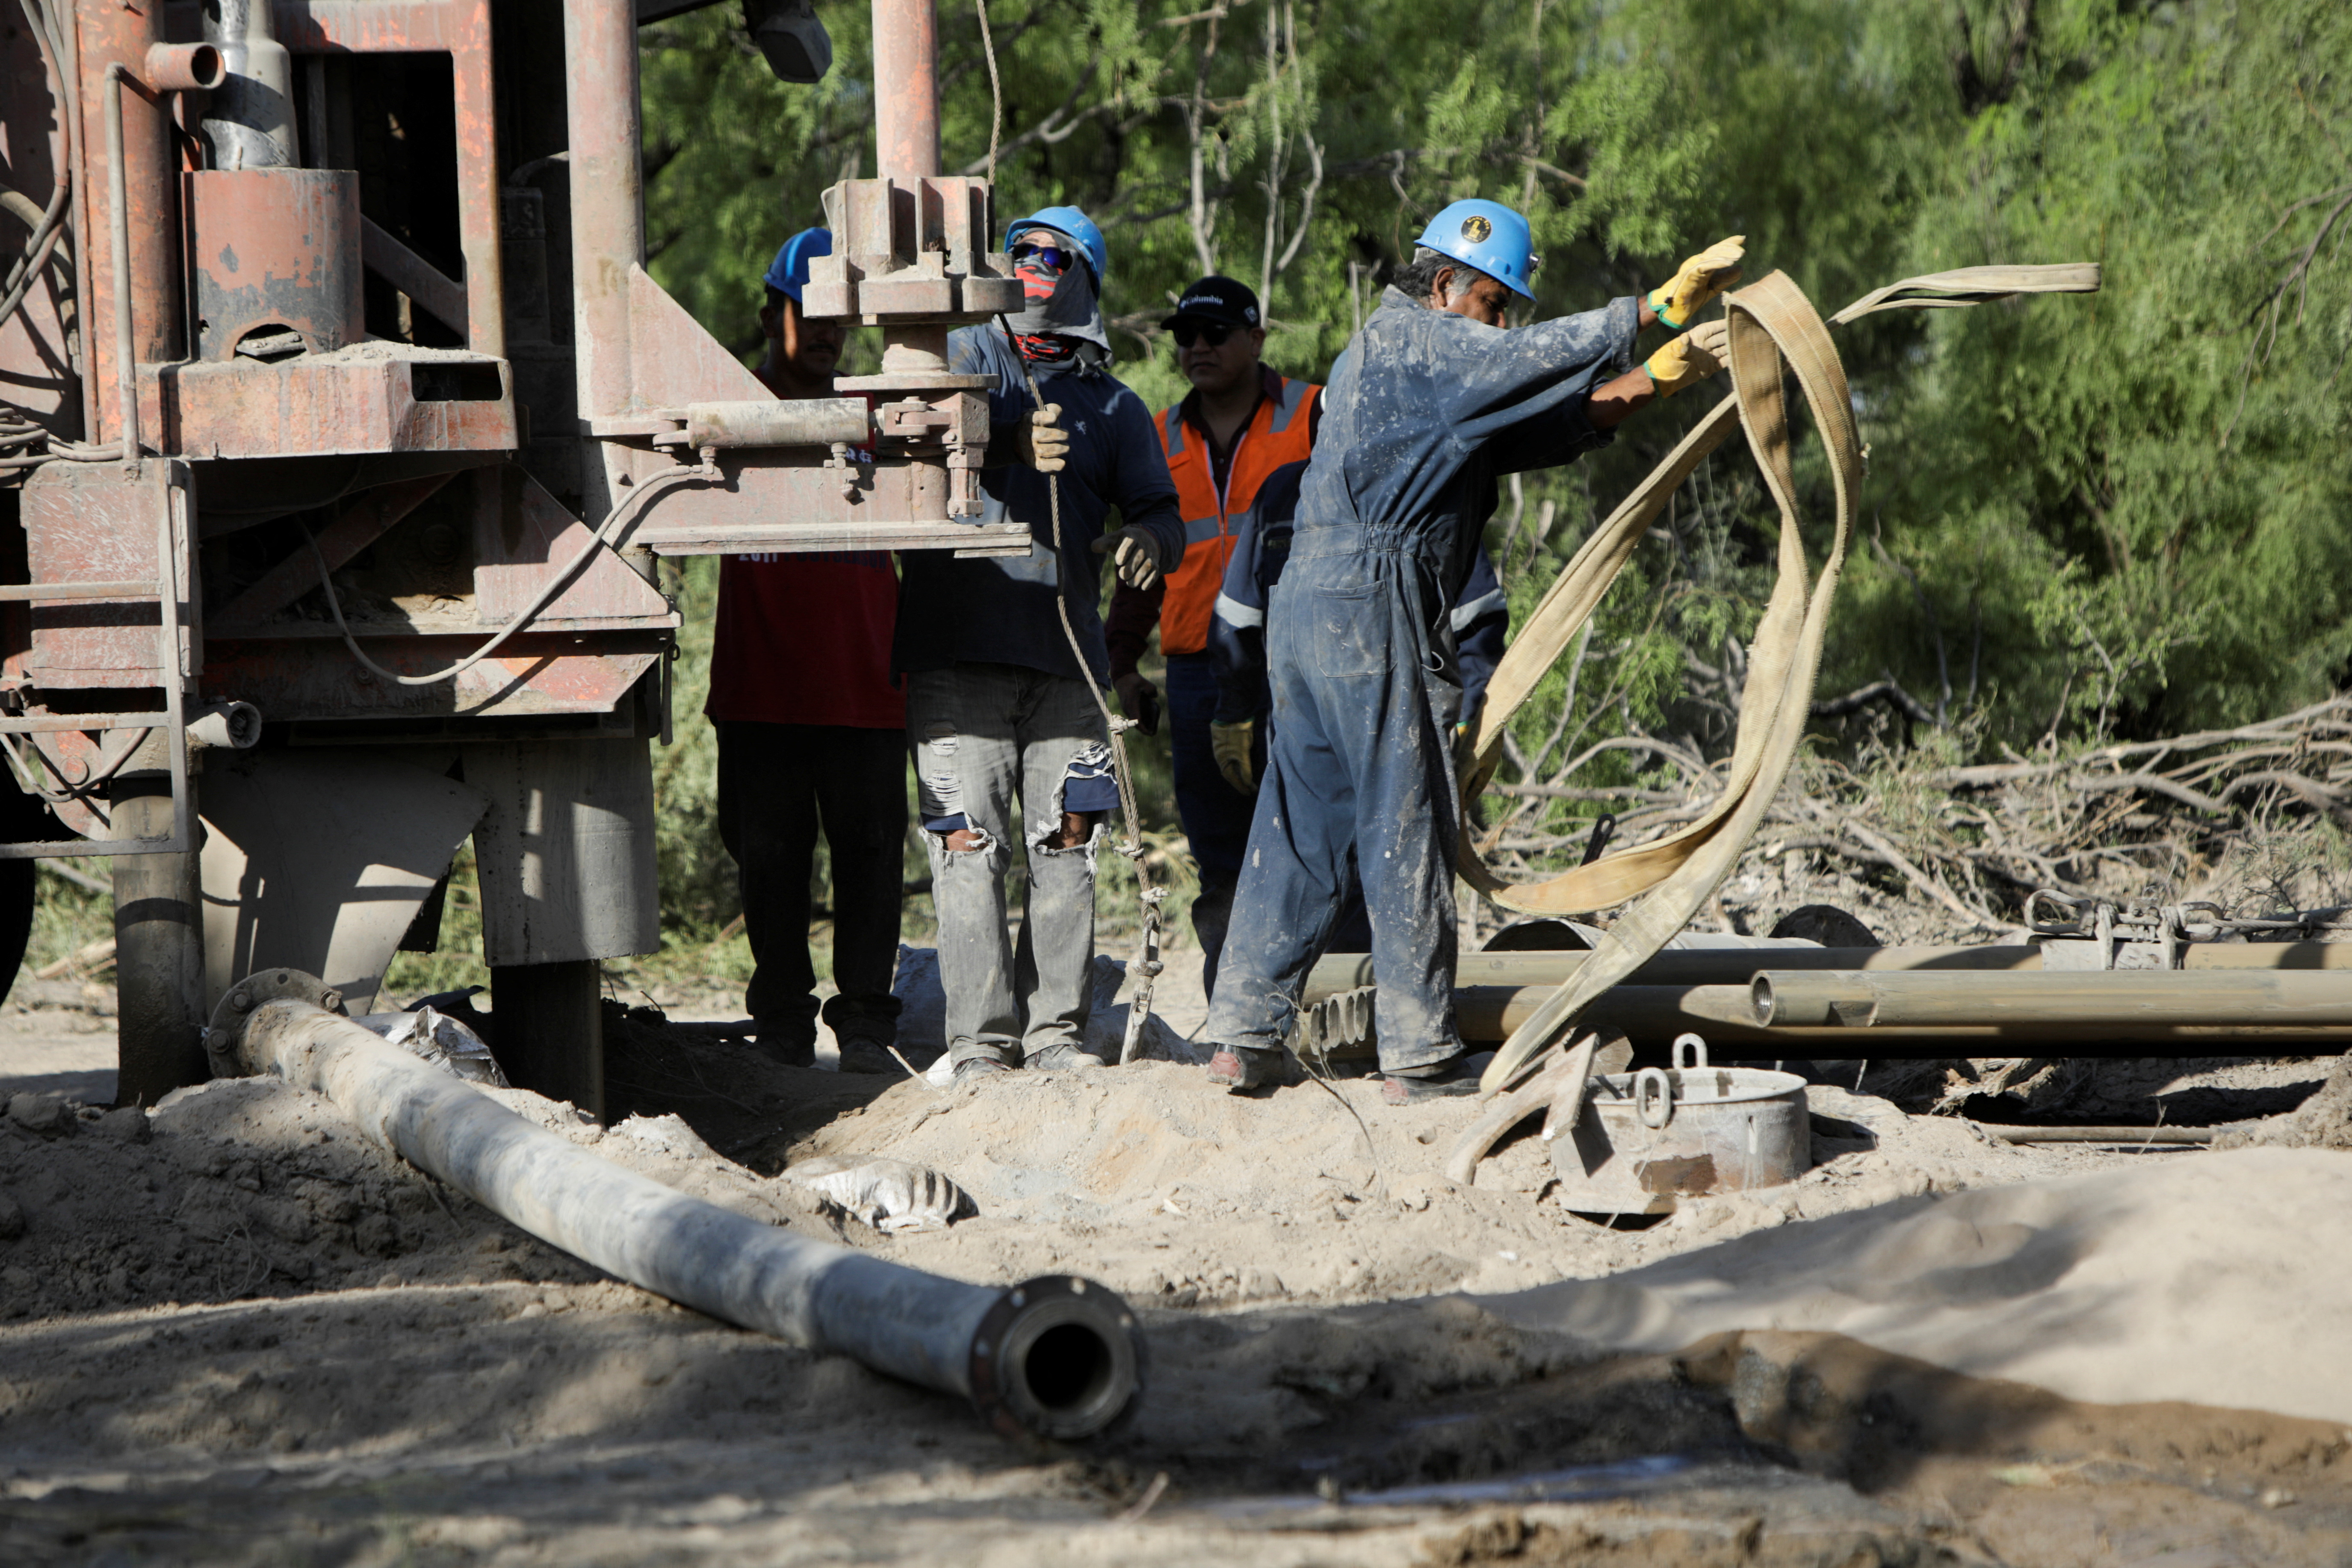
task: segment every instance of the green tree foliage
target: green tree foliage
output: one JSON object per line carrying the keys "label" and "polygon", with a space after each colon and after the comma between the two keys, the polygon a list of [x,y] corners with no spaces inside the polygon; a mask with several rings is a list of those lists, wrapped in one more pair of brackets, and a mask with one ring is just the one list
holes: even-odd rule
{"label": "green tree foliage", "polygon": [[[1108,231],[1120,374],[1157,405],[1182,390],[1159,319],[1186,280],[1213,267],[1260,286],[1275,324],[1268,357],[1286,372],[1321,376],[1432,210],[1474,194],[1527,209],[1546,258],[1538,314],[1589,309],[1662,278],[1680,256],[1727,232],[1748,236],[1751,276],[1784,268],[1828,311],[1898,276],[1994,261],[2103,261],[2102,295],[1875,319],[1841,332],[1873,462],[1859,543],[1831,634],[1824,691],[1893,677],[1981,748],[2248,719],[2327,689],[2352,658],[2352,464],[2342,370],[2352,351],[2352,271],[2338,252],[2352,220],[2352,9],[2324,0],[1513,0],[1433,7],[1355,0],[997,0],[990,14],[1003,85],[999,213],[1074,201]],[[817,219],[822,187],[871,168],[868,12],[828,4],[836,68],[814,89],[776,84],[723,5],[645,30],[652,269],[715,332],[749,349],[759,272],[783,236]],[[1728,738],[1747,636],[1769,584],[1772,512],[1737,441],[1696,475],[1603,607],[1570,692],[1566,661],[1515,731],[1529,770],[1628,730],[1679,736],[1705,753]],[[1713,384],[1638,417],[1606,452],[1527,482],[1493,527],[1514,605],[1524,612],[1591,523],[1717,397]],[[945,160],[951,172],[986,170],[992,103],[976,12],[940,5]],[[1580,786],[1638,790],[1652,759],[1614,751],[1577,773]]]}

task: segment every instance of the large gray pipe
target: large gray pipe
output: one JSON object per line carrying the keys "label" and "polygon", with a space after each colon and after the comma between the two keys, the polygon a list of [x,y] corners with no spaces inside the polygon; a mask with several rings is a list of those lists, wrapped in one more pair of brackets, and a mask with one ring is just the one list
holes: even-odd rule
{"label": "large gray pipe", "polygon": [[[1759,971],[1944,972],[1964,975],[1980,972],[2043,972],[2043,950],[2037,945],[1895,946],[1874,948],[1736,947],[1669,950],[1658,952],[1629,978],[1629,985],[1748,985]],[[2197,942],[2181,953],[2185,970],[2352,970],[2352,942]],[[1556,986],[1571,978],[1589,954],[1563,950],[1464,953],[1457,962],[1456,986]],[[1303,987],[1302,1004],[1309,1005],[1376,981],[1369,954],[1333,952],[1314,964]]]}
{"label": "large gray pipe", "polygon": [[216,47],[226,68],[226,79],[213,90],[201,127],[214,150],[214,168],[226,170],[284,167],[297,163],[291,89],[290,54],[274,37],[269,0],[205,0],[203,14],[205,42]]}
{"label": "large gray pipe", "polygon": [[[2119,1005],[2112,997],[2135,988],[2115,985],[2094,1010],[2057,1008],[2041,1016],[2030,994],[1994,1014],[1956,1004],[1934,1022],[1894,1022],[1885,1015],[1872,1026],[1827,1021],[1791,1022],[1780,1011],[1769,1026],[1759,1023],[1750,984],[1628,984],[1612,988],[1595,998],[1582,1023],[1623,1034],[1637,1043],[1661,1045],[1687,1031],[1700,1034],[1723,1057],[1735,1045],[1747,1058],[1860,1056],[1893,1059],[2053,1054],[2079,1058],[2168,1058],[2336,1050],[2352,1043],[2352,1023],[2332,1024],[2263,1014],[2224,1023],[2186,1022],[2161,1016],[2166,997],[2159,986],[2154,1007]],[[1467,1042],[1499,1043],[1536,1013],[1554,986],[1459,986],[1454,993],[1459,1030]],[[2162,980],[2151,971],[2107,975],[2028,973],[1968,978],[2025,982]],[[1790,972],[1773,972],[1780,995],[1787,996]],[[2350,975],[2288,977],[2332,979],[2340,986],[2352,986]],[[1865,1005],[1859,992],[1833,993]]]}
{"label": "large gray pipe", "polygon": [[1081,1278],[1052,1276],[1009,1289],[957,1282],[777,1228],[699,1201],[611,1163],[508,1110],[475,1089],[299,995],[330,1000],[310,977],[276,970],[243,981],[222,1002],[209,1043],[215,1067],[249,1074],[268,1072],[332,1100],[371,1139],[544,1241],[657,1294],[800,1346],[845,1354],[881,1373],[970,1398],[998,1427],[1066,1441],[1094,1435],[1119,1418],[1140,1394],[1141,1349],[1133,1316],[1114,1292]]}
{"label": "large gray pipe", "polygon": [[2352,1026],[2352,973],[2294,970],[2063,972],[1954,974],[1914,972],[1795,972],[1775,968],[1755,974],[1751,986],[1755,1022],[1779,1031],[1783,1026],[1832,1026],[1853,1030],[1895,1026],[2014,1026],[2166,1029],[2183,1026],[2337,1028]]}

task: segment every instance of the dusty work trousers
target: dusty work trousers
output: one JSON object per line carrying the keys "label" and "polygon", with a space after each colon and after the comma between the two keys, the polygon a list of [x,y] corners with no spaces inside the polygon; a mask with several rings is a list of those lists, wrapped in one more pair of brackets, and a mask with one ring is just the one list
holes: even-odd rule
{"label": "dusty work trousers", "polygon": [[[955,1062],[985,1056],[1013,1066],[1054,1046],[1080,1044],[1087,1019],[1094,942],[1094,881],[1099,827],[1078,848],[1056,848],[1067,794],[1081,797],[1067,809],[1104,810],[1108,752],[1100,712],[1086,682],[1015,666],[963,663],[908,676],[908,720],[927,847],[930,857],[950,1051]],[[1022,810],[1027,892],[1017,942],[1008,938],[1006,892],[1016,798]],[[948,848],[948,833],[967,826],[981,837],[967,851]]]}
{"label": "dusty work trousers", "polygon": [[819,1011],[808,944],[815,842],[821,829],[829,847],[835,918],[833,974],[839,994],[824,1006],[824,1016],[838,1039],[894,1042],[900,1004],[891,992],[899,933],[906,825],[905,756],[902,733],[896,730],[730,721],[719,721],[718,816],[722,842],[739,867],[746,932],[756,967],[745,998],[751,1015],[783,1046],[814,1044]]}
{"label": "dusty work trousers", "polygon": [[1202,653],[1171,655],[1166,659],[1167,703],[1174,792],[1178,811],[1201,878],[1201,889],[1192,907],[1192,919],[1204,954],[1203,988],[1213,994],[1255,810],[1254,798],[1234,789],[1215,763],[1211,731],[1220,696],[1213,656]]}
{"label": "dusty work trousers", "polygon": [[1213,1041],[1248,1049],[1276,1050],[1291,1026],[1302,981],[1342,920],[1353,868],[1370,920],[1379,1061],[1386,1070],[1424,1066],[1461,1051],[1453,999],[1457,935],[1452,888],[1460,808],[1449,741],[1461,700],[1450,649],[1433,645],[1430,629],[1444,602],[1435,566],[1407,550],[1366,543],[1358,530],[1301,529],[1268,609],[1267,653],[1274,703],[1273,739],[1205,1034]]}

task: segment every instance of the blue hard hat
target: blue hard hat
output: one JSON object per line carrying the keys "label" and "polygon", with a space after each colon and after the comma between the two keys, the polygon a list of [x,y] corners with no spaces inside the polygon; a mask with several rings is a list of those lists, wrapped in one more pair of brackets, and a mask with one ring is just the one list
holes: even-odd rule
{"label": "blue hard hat", "polygon": [[1496,202],[1474,199],[1455,202],[1433,216],[1416,244],[1463,262],[1497,279],[1525,299],[1535,300],[1530,284],[1541,259],[1531,253],[1532,237],[1528,222],[1520,213]]}
{"label": "blue hard hat", "polygon": [[811,258],[833,254],[833,237],[826,228],[813,227],[795,234],[782,247],[762,279],[763,284],[790,297],[795,302],[802,300],[802,291],[809,278]]}
{"label": "blue hard hat", "polygon": [[1043,208],[1007,226],[1003,246],[1009,251],[1018,232],[1030,227],[1046,227],[1069,237],[1083,247],[1091,262],[1097,289],[1107,284],[1108,246],[1101,230],[1077,206],[1059,205]]}

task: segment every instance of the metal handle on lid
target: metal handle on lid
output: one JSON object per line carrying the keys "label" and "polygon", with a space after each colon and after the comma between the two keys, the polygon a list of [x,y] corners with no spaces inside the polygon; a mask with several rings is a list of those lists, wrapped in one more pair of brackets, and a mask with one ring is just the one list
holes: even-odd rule
{"label": "metal handle on lid", "polygon": [[[1676,1069],[1689,1070],[1706,1068],[1709,1065],[1706,1044],[1702,1037],[1695,1033],[1684,1033],[1675,1040],[1672,1051],[1673,1065]],[[1688,1060],[1685,1058],[1687,1049]]]}
{"label": "metal handle on lid", "polygon": [[1633,1085],[1635,1110],[1643,1125],[1654,1130],[1664,1129],[1672,1122],[1675,1108],[1673,1086],[1665,1071],[1656,1068],[1645,1068],[1636,1074]]}

